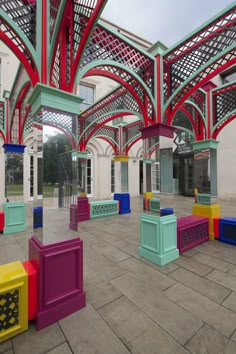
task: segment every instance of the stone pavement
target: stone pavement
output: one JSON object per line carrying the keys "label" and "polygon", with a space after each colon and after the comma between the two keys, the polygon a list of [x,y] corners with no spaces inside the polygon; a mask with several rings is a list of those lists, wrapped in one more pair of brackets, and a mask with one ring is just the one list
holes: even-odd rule
{"label": "stone pavement", "polygon": [[[69,210],[57,210],[44,203],[44,243],[55,242],[66,238],[79,237],[84,240],[84,288],[87,294],[87,306],[83,309],[41,331],[36,332],[34,322],[30,323],[29,330],[0,345],[0,353],[15,354],[67,354],[71,353],[86,354],[120,354],[131,353],[150,354],[155,353],[172,354],[189,353],[236,354],[236,247],[215,241],[209,241],[186,252],[177,260],[163,267],[158,266],[138,256],[140,217],[142,210],[142,198],[133,198],[131,204],[132,214],[122,215],[92,220],[80,223],[78,233],[68,230]],[[28,251],[28,238],[33,234],[29,229],[27,233],[0,236],[0,264],[19,259],[26,260]],[[192,198],[161,195],[161,207],[174,207],[176,216],[191,215]],[[222,216],[236,216],[235,202],[222,202]]]}

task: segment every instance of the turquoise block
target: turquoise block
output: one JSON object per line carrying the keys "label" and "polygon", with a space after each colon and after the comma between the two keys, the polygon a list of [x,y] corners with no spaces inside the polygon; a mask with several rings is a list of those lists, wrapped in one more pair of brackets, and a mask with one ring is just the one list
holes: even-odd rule
{"label": "turquoise block", "polygon": [[156,212],[160,212],[160,198],[151,198],[150,201],[150,211]]}
{"label": "turquoise block", "polygon": [[119,204],[117,200],[106,200],[104,201],[90,202],[90,219],[101,217],[116,215],[120,214],[119,213]]}
{"label": "turquoise block", "polygon": [[141,216],[140,235],[140,240],[139,255],[160,266],[162,266],[178,258],[179,256],[179,251],[177,248],[176,216],[173,214],[161,217],[150,215],[144,214]]}
{"label": "turquoise block", "polygon": [[3,203],[3,208],[5,216],[5,223],[4,227],[3,234],[7,234],[19,232],[26,231],[27,226],[26,225],[26,207],[24,202],[7,202]]}
{"label": "turquoise block", "polygon": [[198,204],[211,205],[211,195],[209,194],[197,194],[197,202]]}

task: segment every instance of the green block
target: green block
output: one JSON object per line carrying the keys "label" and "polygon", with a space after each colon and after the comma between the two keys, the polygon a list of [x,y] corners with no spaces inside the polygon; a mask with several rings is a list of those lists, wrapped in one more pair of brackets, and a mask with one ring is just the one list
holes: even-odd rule
{"label": "green block", "polygon": [[150,206],[149,210],[155,212],[160,212],[160,198],[151,198],[150,201]]}
{"label": "green block", "polygon": [[209,194],[197,194],[197,202],[198,204],[211,205],[211,195]]}
{"label": "green block", "polygon": [[141,218],[140,240],[139,255],[160,266],[162,266],[178,258],[179,256],[179,251],[177,248],[177,235],[176,231],[177,227],[176,222],[176,217],[174,214],[161,217],[151,215],[143,214]]}
{"label": "green block", "polygon": [[4,215],[5,217],[3,234],[17,233],[18,232],[26,231],[27,226],[26,225],[26,207],[24,202],[4,202],[3,205]]}
{"label": "green block", "polygon": [[114,200],[106,200],[108,201],[104,201],[90,202],[90,219],[92,219],[102,217],[117,215],[119,212],[119,205],[118,201]]}

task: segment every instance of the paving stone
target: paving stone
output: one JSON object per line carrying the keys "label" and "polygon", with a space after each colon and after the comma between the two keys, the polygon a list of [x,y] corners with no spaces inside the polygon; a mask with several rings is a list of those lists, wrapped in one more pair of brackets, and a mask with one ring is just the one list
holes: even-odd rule
{"label": "paving stone", "polygon": [[154,321],[164,329],[172,336],[182,344],[185,344],[202,325],[202,322],[197,318],[180,307],[168,299],[160,293],[155,292],[145,285],[138,275],[127,273],[127,274],[115,279],[110,282],[129,299],[134,303]]}
{"label": "paving stone", "polygon": [[7,244],[3,246],[5,247],[0,247],[0,264],[4,264],[9,263],[16,261],[25,261],[26,259],[20,247],[17,243],[10,243],[12,244]]}
{"label": "paving stone", "polygon": [[236,314],[232,312],[224,307],[214,302],[192,290],[180,284],[174,284],[171,288],[167,289],[164,293],[167,297],[178,304],[185,309],[190,312],[209,325],[213,327],[220,332],[226,336],[230,337],[236,328]]}
{"label": "paving stone", "polygon": [[161,273],[155,269],[147,265],[136,259],[132,258],[127,260],[120,263],[121,266],[128,272],[130,272],[136,274],[142,282],[143,286],[147,286],[150,290],[161,292],[169,287],[175,283],[175,281],[167,276],[167,275]]}
{"label": "paving stone", "polygon": [[219,303],[221,303],[231,292],[231,290],[227,289],[222,286],[215,283],[209,280],[191,272],[183,268],[179,268],[173,272],[168,275],[173,278],[177,281],[185,285],[186,286],[191,288],[202,295],[207,297],[213,301]]}
{"label": "paving stone", "polygon": [[119,236],[116,236],[112,234],[108,235],[110,234],[105,235],[104,233],[103,238],[103,240],[120,250],[132,256],[134,256],[138,254],[138,247],[135,245],[129,242],[128,240],[120,238]]}
{"label": "paving stone", "polygon": [[203,253],[199,253],[195,255],[191,258],[193,259],[200,263],[207,265],[224,272],[227,272],[232,269],[233,265],[229,263],[221,260],[209,255]]}
{"label": "paving stone", "polygon": [[[200,245],[196,246],[196,250],[200,252],[204,253],[219,259],[229,263],[234,264],[236,265],[236,254],[231,254],[229,250],[223,249],[215,244],[214,241],[210,241],[212,242],[207,242]],[[220,245],[220,242],[217,243]]]}
{"label": "paving stone", "polygon": [[97,309],[109,303],[122,296],[122,293],[105,280],[100,280],[94,279],[94,281],[85,281],[84,288],[86,292],[86,297],[88,302],[93,305],[94,308]]}
{"label": "paving stone", "polygon": [[229,274],[235,277],[236,277],[236,266],[233,265],[232,267],[228,272]]}
{"label": "paving stone", "polygon": [[236,353],[236,343],[227,338],[215,330],[206,325],[204,325],[190,341],[186,346],[192,353],[197,354],[204,354],[208,353],[217,354],[232,354]]}
{"label": "paving stone", "polygon": [[233,276],[225,273],[218,270],[213,270],[207,277],[207,278],[225,287],[234,291],[236,291],[236,277]]}
{"label": "paving stone", "polygon": [[235,331],[230,339],[234,341],[235,343],[236,341],[236,331]]}
{"label": "paving stone", "polygon": [[190,249],[186,251],[182,254],[184,257],[191,257],[197,254],[199,252],[197,251],[193,248],[194,249]]}
{"label": "paving stone", "polygon": [[94,245],[91,247],[102,254],[113,262],[120,262],[131,257],[130,255],[116,248],[105,242],[101,242]]}
{"label": "paving stone", "polygon": [[161,328],[156,324],[135,305],[126,298],[122,297],[99,310],[99,312],[116,334],[124,343],[129,350],[133,353],[146,353],[150,354],[155,353],[168,354],[187,353],[187,351],[176,341]]}
{"label": "paving stone", "polygon": [[6,354],[14,354],[14,353],[13,349],[10,349],[5,352],[3,353]]}
{"label": "paving stone", "polygon": [[2,343],[0,343],[0,353],[3,353],[8,350],[12,348],[12,345],[10,340],[8,340]]}
{"label": "paving stone", "polygon": [[235,312],[236,312],[236,292],[232,292],[225,300],[222,304],[223,305],[229,309]]}
{"label": "paving stone", "polygon": [[128,354],[129,352],[122,342],[118,338],[97,312],[93,309],[91,305],[87,304],[85,308],[81,310],[76,312],[60,321],[60,325],[67,339],[74,354],[86,353],[87,354]]}
{"label": "paving stone", "polygon": [[100,253],[91,248],[85,252],[84,259],[84,270],[85,276],[91,274],[89,273],[96,274],[97,278],[101,280],[101,279],[110,280],[119,276],[126,273],[126,270],[121,267],[119,263],[115,263],[110,260]]}
{"label": "paving stone", "polygon": [[39,331],[36,331],[35,327],[32,323],[27,331],[17,336],[12,339],[14,351],[15,354],[39,354],[44,353],[54,348],[65,341],[65,338],[62,332],[57,323],[56,323],[48,327]]}
{"label": "paving stone", "polygon": [[67,342],[64,343],[56,347],[48,352],[46,353],[49,354],[72,354],[72,351],[71,351]]}
{"label": "paving stone", "polygon": [[164,274],[167,274],[179,268],[180,267],[173,262],[171,262],[162,267],[152,262],[151,262],[145,258],[141,257],[137,254],[138,255],[134,255],[134,259],[135,258],[155,269]]}
{"label": "paving stone", "polygon": [[198,262],[191,258],[180,256],[181,257],[174,261],[174,263],[188,270],[192,271],[192,272],[202,276],[205,276],[210,273],[213,269],[213,268]]}

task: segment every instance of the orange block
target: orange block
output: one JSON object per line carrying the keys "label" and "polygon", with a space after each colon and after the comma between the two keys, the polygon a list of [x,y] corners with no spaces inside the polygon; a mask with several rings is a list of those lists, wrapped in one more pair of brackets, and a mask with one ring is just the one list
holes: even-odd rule
{"label": "orange block", "polygon": [[33,320],[36,316],[38,298],[38,273],[36,269],[31,261],[25,261],[27,262],[22,262],[23,265],[27,274],[28,274],[28,320]]}

